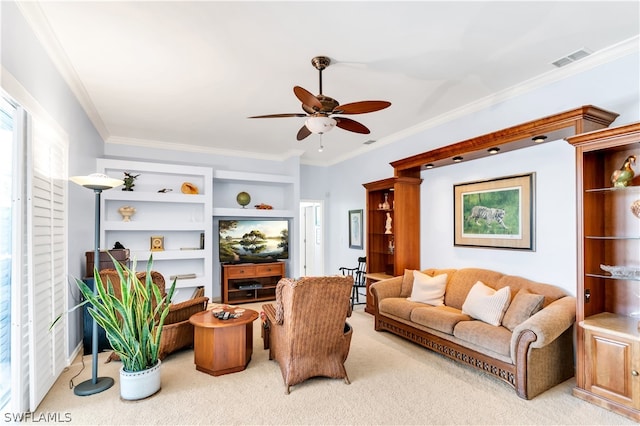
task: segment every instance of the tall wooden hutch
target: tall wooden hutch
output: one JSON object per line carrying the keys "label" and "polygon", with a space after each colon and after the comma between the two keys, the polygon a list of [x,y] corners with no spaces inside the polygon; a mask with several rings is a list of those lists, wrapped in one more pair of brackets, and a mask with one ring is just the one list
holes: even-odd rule
{"label": "tall wooden hutch", "polygon": [[[369,277],[385,278],[403,274],[405,269],[420,269],[420,186],[422,179],[415,177],[393,177],[362,185],[366,188],[367,228],[367,269]],[[368,288],[373,278],[369,278],[367,284],[367,303],[365,308],[367,312],[373,313],[373,300]]]}
{"label": "tall wooden hutch", "polygon": [[[573,393],[578,397],[636,420],[640,421],[640,218],[635,216],[630,206],[634,203],[640,204],[640,172],[636,166],[636,176],[627,187],[613,187],[610,178],[613,171],[620,168],[628,156],[633,155],[640,161],[640,122],[619,127],[601,130],[566,138],[569,143],[576,147],[577,179],[578,240],[577,329],[576,386]],[[631,272],[613,274],[604,270],[602,266],[624,266],[635,269]]]}

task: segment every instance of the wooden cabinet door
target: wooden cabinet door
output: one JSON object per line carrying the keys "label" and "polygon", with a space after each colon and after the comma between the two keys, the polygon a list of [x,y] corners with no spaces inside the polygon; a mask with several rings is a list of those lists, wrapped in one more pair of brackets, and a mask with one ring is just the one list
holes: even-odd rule
{"label": "wooden cabinet door", "polygon": [[587,362],[585,367],[585,388],[592,393],[602,397],[636,409],[640,408],[640,379],[638,371],[640,364],[638,342],[615,336],[590,330],[585,330],[585,349]]}

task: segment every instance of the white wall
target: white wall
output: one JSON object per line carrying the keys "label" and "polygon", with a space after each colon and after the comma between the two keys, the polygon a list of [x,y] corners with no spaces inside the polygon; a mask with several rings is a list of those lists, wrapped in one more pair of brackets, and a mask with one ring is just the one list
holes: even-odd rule
{"label": "white wall", "polygon": [[[557,285],[575,295],[576,278],[575,162],[573,148],[563,140],[520,151],[423,172],[421,190],[421,231],[416,237],[421,238],[421,268],[478,266]],[[328,235],[325,272],[336,273],[340,266],[354,264],[364,251],[348,249],[347,211],[351,209],[365,209],[365,193],[362,183],[394,176],[389,162],[529,121],[590,104],[620,114],[612,127],[640,120],[640,55],[636,52],[613,61],[532,89],[527,91],[518,90],[518,95],[484,109],[450,121],[428,127],[423,131],[391,145],[377,147],[373,144],[370,151],[329,168],[328,208],[327,215],[331,222],[331,231]],[[537,216],[536,251],[523,251],[453,247],[453,184],[529,172],[536,172]],[[305,185],[301,196],[312,190]]]}
{"label": "white wall", "polygon": [[[14,2],[2,1],[0,5],[2,12],[0,17],[1,41],[1,60],[2,68],[13,76],[19,83],[69,136],[69,175],[84,175],[95,172],[95,158],[102,155],[103,145],[102,140],[65,82],[47,55]],[[85,251],[91,251],[94,247],[94,197],[93,193],[74,184],[70,184],[68,190],[68,239],[68,274],[71,282],[72,277],[82,277],[84,273]],[[68,351],[70,355],[82,337],[82,323],[80,315],[76,312],[69,315],[69,328],[70,338]],[[77,298],[78,292],[74,284],[70,284],[70,298]]]}

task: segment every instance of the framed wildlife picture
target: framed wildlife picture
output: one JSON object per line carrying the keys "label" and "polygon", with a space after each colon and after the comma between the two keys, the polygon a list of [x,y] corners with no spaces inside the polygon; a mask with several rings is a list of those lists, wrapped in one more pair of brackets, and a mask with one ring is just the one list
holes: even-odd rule
{"label": "framed wildlife picture", "polygon": [[535,217],[534,195],[535,173],[522,175],[503,177],[490,180],[464,183],[454,185],[454,246],[464,246],[530,250],[534,250],[534,231]]}

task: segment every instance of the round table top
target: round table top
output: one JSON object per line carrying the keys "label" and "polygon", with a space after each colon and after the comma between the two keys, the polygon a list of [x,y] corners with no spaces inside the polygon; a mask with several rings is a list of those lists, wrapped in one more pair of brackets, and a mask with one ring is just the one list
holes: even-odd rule
{"label": "round table top", "polygon": [[195,326],[209,328],[213,328],[228,327],[242,325],[255,321],[258,317],[258,312],[250,309],[234,307],[235,308],[228,307],[222,309],[231,313],[242,313],[241,317],[224,320],[216,318],[213,314],[217,309],[213,309],[199,312],[190,317],[189,322]]}

